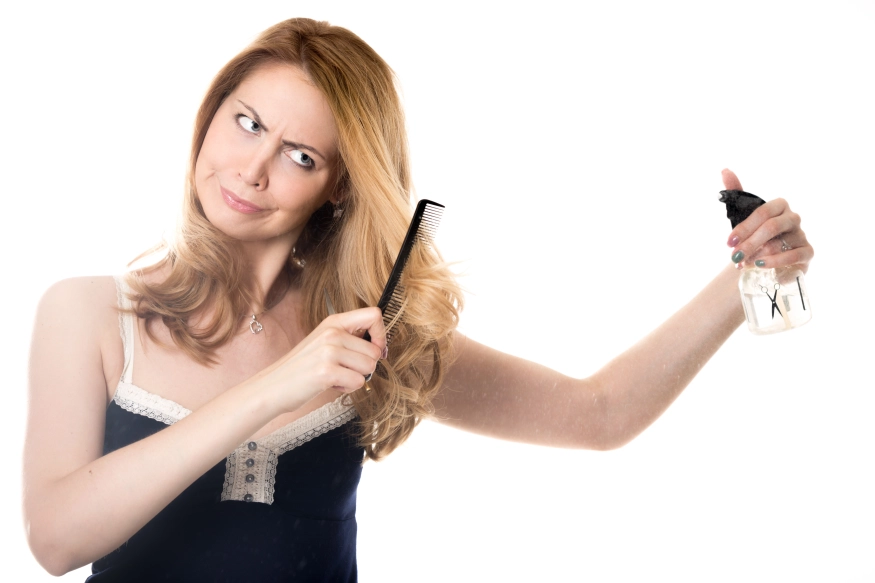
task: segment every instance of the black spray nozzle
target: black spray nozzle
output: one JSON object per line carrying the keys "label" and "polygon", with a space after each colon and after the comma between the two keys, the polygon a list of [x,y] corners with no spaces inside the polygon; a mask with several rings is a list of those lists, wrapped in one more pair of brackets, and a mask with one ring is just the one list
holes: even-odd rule
{"label": "black spray nozzle", "polygon": [[755,209],[767,202],[756,195],[740,190],[724,190],[720,192],[721,196],[719,200],[726,204],[727,216],[730,220],[733,229],[740,223],[744,221]]}

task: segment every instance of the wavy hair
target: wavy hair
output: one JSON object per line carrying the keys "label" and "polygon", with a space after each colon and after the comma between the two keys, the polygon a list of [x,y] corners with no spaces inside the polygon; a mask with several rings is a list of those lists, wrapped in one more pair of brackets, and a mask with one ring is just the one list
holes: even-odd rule
{"label": "wavy hair", "polygon": [[[283,295],[287,278],[302,291],[305,330],[311,331],[328,315],[325,294],[338,312],[376,305],[411,218],[412,187],[404,117],[392,70],[372,48],[349,30],[301,17],[282,22],[268,29],[224,67],[211,83],[196,118],[181,225],[174,241],[156,246],[166,254],[154,265],[128,276],[137,315],[145,320],[147,333],[154,339],[151,327],[160,317],[178,347],[200,363],[215,364],[215,351],[240,330],[239,314],[245,313],[254,295],[243,276],[243,257],[237,242],[209,223],[199,202],[195,184],[195,166],[210,123],[225,98],[253,71],[266,64],[283,63],[300,67],[327,99],[338,129],[339,164],[336,177],[345,208],[341,218],[334,221],[330,202],[314,212],[296,244],[297,253],[306,259],[306,269],[297,268],[291,260],[268,294],[265,306]],[[455,279],[435,249],[418,245],[406,266],[404,280],[407,302],[394,328],[389,360],[382,361],[368,387],[350,395],[358,414],[358,437],[369,459],[379,460],[400,445],[422,418],[432,413],[432,402],[451,357],[452,339],[461,306],[461,293]],[[188,323],[195,314],[211,314],[210,321],[195,330]],[[141,274],[159,271],[167,275],[157,282],[148,281]]]}

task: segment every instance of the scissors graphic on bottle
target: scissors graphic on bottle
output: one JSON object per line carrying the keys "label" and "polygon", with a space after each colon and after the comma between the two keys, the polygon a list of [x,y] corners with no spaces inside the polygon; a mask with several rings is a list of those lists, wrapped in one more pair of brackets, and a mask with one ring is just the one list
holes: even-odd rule
{"label": "scissors graphic on bottle", "polygon": [[775,292],[774,296],[769,295],[767,287],[760,285],[761,291],[767,295],[771,302],[772,306],[772,319],[774,319],[776,309],[783,318],[783,314],[777,304],[777,291],[781,288],[780,283],[775,282],[774,286]]}

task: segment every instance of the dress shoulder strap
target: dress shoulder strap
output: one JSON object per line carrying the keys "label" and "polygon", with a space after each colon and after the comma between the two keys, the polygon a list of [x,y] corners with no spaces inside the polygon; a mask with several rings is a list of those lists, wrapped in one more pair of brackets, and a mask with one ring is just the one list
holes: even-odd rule
{"label": "dress shoulder strap", "polygon": [[120,381],[131,384],[132,380],[134,353],[134,314],[128,311],[132,306],[129,296],[130,290],[125,281],[123,275],[114,276],[117,293],[119,313],[119,321],[120,333],[123,345],[124,353],[124,367]]}

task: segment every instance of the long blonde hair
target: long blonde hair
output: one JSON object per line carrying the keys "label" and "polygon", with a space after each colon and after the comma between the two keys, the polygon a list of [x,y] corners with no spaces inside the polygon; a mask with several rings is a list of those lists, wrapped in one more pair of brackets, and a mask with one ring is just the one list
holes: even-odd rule
{"label": "long blonde hair", "polygon": [[[305,269],[298,269],[289,261],[285,273],[302,292],[305,330],[312,330],[328,315],[324,293],[338,312],[376,305],[404,237],[411,215],[411,179],[404,117],[391,69],[367,44],[349,30],[308,19],[289,19],[268,29],[224,67],[213,80],[197,114],[181,226],[174,242],[162,245],[167,253],[161,261],[144,271],[162,270],[169,275],[154,283],[134,273],[127,279],[134,293],[137,315],[146,320],[146,330],[153,339],[150,324],[161,318],[177,346],[200,363],[215,363],[215,350],[233,337],[254,294],[243,277],[243,259],[237,242],[219,231],[207,220],[195,191],[195,165],[209,125],[222,102],[252,71],[270,62],[299,66],[326,97],[338,127],[339,163],[336,187],[342,195],[344,212],[340,220],[333,220],[330,202],[314,213],[296,244],[297,253],[307,260]],[[407,264],[404,281],[408,302],[394,331],[389,360],[381,362],[367,392],[360,389],[351,396],[359,417],[358,436],[368,458],[380,459],[406,440],[418,422],[433,411],[431,404],[451,356],[451,341],[461,307],[461,294],[455,279],[434,249],[419,245]],[[193,315],[211,313],[211,320],[194,331],[188,324]],[[281,276],[268,295],[266,305],[285,292]]]}

